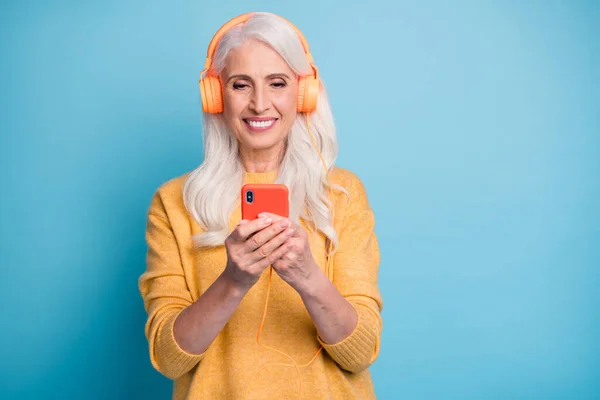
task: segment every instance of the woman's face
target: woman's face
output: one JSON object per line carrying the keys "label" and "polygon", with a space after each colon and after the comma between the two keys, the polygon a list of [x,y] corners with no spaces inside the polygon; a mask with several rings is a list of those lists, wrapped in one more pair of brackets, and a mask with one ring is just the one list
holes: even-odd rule
{"label": "woman's face", "polygon": [[238,140],[241,150],[253,152],[272,149],[278,149],[282,147],[296,117],[296,106],[298,83],[296,76],[281,56],[269,46],[259,41],[251,40],[245,44],[230,51],[225,62],[225,66],[221,78],[223,86],[224,118],[231,131]]}

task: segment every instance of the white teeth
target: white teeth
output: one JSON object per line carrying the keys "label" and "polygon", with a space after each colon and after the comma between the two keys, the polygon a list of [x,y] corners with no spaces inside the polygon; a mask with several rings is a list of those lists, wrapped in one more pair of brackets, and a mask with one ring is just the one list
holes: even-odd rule
{"label": "white teeth", "polygon": [[247,121],[250,126],[257,128],[263,128],[271,126],[274,122],[276,120],[260,121],[251,121],[249,120]]}

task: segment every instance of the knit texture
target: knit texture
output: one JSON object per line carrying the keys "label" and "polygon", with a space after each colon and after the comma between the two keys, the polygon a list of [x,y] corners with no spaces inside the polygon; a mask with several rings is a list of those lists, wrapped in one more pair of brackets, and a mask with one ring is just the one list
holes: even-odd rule
{"label": "knit texture", "polygon": [[[173,399],[220,399],[297,399],[299,391],[298,375],[294,367],[266,364],[291,362],[285,356],[256,344],[256,336],[263,313],[268,281],[268,268],[246,295],[228,323],[203,354],[190,354],[178,346],[173,334],[174,321],[182,310],[198,299],[225,269],[226,255],[224,246],[200,250],[193,245],[192,236],[201,232],[201,228],[185,208],[181,194],[187,174],[164,183],[153,195],[148,214],[146,237],[148,248],[146,270],[139,279],[139,288],[148,317],[145,330],[149,345],[150,361],[156,370],[174,381]],[[320,400],[376,399],[368,367],[376,360],[380,348],[382,299],[378,287],[379,249],[374,230],[374,216],[369,204],[364,186],[357,176],[346,169],[335,168],[330,180],[346,189],[348,193],[334,192],[335,226],[339,236],[339,246],[333,261],[333,282],[342,295],[352,304],[358,314],[358,323],[350,335],[337,343],[330,344],[322,341],[298,293],[273,272],[266,320],[261,333],[261,343],[287,353],[300,365],[306,364],[322,345],[324,349],[310,365],[301,369],[303,399]],[[314,234],[303,224],[309,235],[309,242],[313,256],[321,269],[325,268],[327,243],[323,234]],[[275,182],[276,172],[245,173],[244,183],[264,183]],[[240,207],[231,215],[230,230],[240,222]]]}

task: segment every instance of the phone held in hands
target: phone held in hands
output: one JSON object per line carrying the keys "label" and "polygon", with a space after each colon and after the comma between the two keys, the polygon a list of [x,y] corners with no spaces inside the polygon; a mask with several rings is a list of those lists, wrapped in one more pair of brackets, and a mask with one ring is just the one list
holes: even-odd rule
{"label": "phone held in hands", "polygon": [[289,191],[286,185],[282,184],[247,184],[243,185],[241,192],[241,217],[245,220],[255,220],[261,212],[267,212],[285,217],[289,217]]}

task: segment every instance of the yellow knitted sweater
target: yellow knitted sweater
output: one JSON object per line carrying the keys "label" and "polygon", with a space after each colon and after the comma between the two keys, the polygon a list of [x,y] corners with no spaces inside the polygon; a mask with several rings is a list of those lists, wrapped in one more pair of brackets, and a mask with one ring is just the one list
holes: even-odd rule
{"label": "yellow knitted sweater", "polygon": [[[148,214],[146,238],[148,246],[147,269],[139,279],[139,287],[148,317],[145,329],[151,363],[161,373],[174,381],[173,400],[195,399],[210,400],[297,399],[299,390],[298,374],[294,367],[273,365],[259,370],[262,366],[272,363],[291,363],[284,355],[257,345],[256,336],[263,315],[268,279],[268,268],[246,295],[228,323],[203,354],[190,354],[179,347],[173,336],[174,322],[180,312],[199,298],[224,270],[226,263],[225,246],[207,249],[195,249],[191,237],[202,230],[184,206],[182,191],[187,174],[164,183],[153,196]],[[303,399],[344,400],[358,399],[363,400],[375,399],[374,388],[368,368],[378,356],[382,326],[381,314],[382,300],[378,286],[379,250],[374,230],[374,218],[363,184],[356,175],[346,169],[336,168],[332,174],[331,181],[346,188],[348,195],[334,190],[335,226],[339,236],[339,246],[333,261],[333,283],[357,311],[358,323],[353,332],[339,343],[329,344],[322,342],[299,294],[273,272],[267,314],[260,338],[261,343],[287,353],[300,365],[308,363],[322,344],[324,349],[310,365],[301,369]],[[321,268],[325,267],[326,240],[322,234],[315,235],[303,224],[308,233],[312,254]],[[268,183],[276,181],[277,172],[245,173],[244,183]],[[230,225],[231,230],[240,220],[239,207],[231,216]]]}

